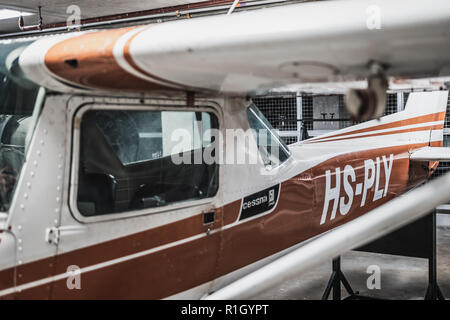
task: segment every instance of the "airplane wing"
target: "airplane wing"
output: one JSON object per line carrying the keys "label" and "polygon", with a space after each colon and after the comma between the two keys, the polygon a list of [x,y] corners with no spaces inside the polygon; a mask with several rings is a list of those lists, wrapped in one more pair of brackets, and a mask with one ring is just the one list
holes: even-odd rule
{"label": "airplane wing", "polygon": [[368,65],[372,60],[386,66],[386,76],[414,78],[450,76],[450,0],[434,0],[432,6],[428,0],[341,0],[295,4],[234,13],[228,16],[213,16],[156,24],[133,28],[81,33],[44,38],[31,45],[21,56],[20,63],[27,75],[36,82],[56,90],[71,91],[75,88],[117,90],[116,83],[121,82],[120,88],[139,91],[165,88],[188,91],[209,91],[240,94],[262,92],[291,83],[317,83],[362,80],[371,74]]}
{"label": "airplane wing", "polygon": [[410,160],[419,161],[450,161],[450,148],[446,147],[426,147],[413,151],[410,157]]}

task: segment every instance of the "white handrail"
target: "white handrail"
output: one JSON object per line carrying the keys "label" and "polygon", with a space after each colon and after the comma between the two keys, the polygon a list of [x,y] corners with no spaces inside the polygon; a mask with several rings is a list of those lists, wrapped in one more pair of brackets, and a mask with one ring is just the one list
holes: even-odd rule
{"label": "white handrail", "polygon": [[337,228],[323,235],[286,255],[208,296],[204,299],[248,299],[307,270],[342,254],[347,251],[368,243],[373,240],[391,232],[427,214],[437,206],[450,200],[450,173],[441,177],[409,192],[375,209],[368,213]]}

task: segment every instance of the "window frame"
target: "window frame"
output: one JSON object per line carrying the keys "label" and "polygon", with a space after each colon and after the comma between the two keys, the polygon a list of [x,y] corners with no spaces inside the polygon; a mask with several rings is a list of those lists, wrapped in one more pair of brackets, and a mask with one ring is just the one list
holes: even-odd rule
{"label": "window frame", "polygon": [[[272,126],[272,129],[268,128],[266,129],[269,129],[270,133],[287,153],[287,157],[284,161],[280,161],[276,166],[270,166],[270,168],[269,169],[267,165],[264,165],[264,160],[262,152],[258,146],[258,154],[263,165],[266,170],[269,171],[277,170],[282,167],[287,163],[289,162],[292,157],[292,155],[290,149],[278,134],[274,128]],[[251,110],[252,107],[257,108],[258,111],[262,113],[256,105],[253,102],[248,105],[247,106],[245,110],[249,129],[254,130],[250,124],[248,111],[250,110],[254,115],[257,118],[267,127],[267,126],[262,119],[253,111],[255,110]],[[254,133],[252,136],[256,143],[257,143],[257,136],[256,138]],[[276,135],[271,131],[275,131]],[[267,118],[266,121],[268,122]]]}
{"label": "window frame", "polygon": [[69,192],[69,209],[73,217],[81,223],[91,223],[115,220],[164,213],[169,211],[180,210],[203,205],[210,205],[218,197],[221,187],[220,183],[222,167],[218,163],[218,187],[215,195],[207,198],[187,200],[170,204],[160,207],[150,208],[98,215],[90,216],[83,215],[78,209],[77,201],[78,191],[78,182],[81,136],[81,123],[84,113],[93,110],[159,111],[181,111],[204,112],[212,113],[217,117],[218,123],[218,130],[222,131],[222,119],[219,106],[213,102],[196,101],[195,107],[186,107],[186,104],[178,105],[175,101],[158,99],[145,104],[131,103],[124,103],[120,101],[116,103],[93,101],[81,104],[72,114],[72,129],[71,127],[72,138]]}

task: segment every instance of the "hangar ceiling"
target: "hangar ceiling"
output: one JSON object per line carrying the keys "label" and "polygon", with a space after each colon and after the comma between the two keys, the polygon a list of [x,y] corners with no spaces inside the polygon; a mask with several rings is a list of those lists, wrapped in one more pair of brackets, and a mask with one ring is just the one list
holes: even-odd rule
{"label": "hangar ceiling", "polygon": [[[0,0],[0,9],[10,9],[27,12],[35,13],[34,15],[26,16],[24,18],[25,25],[32,25],[37,24],[38,19],[37,14],[39,5],[42,7],[43,24],[52,24],[66,21],[68,17],[67,8],[71,5],[78,5],[81,10],[81,19],[84,19],[114,15],[132,12],[143,11],[173,6],[186,5],[203,2],[212,4],[217,3],[232,2],[232,0],[227,1],[219,0],[206,1],[202,0],[110,0],[101,1],[83,0],[12,0]],[[0,20],[0,34],[4,33],[19,32],[18,21],[18,17]]]}

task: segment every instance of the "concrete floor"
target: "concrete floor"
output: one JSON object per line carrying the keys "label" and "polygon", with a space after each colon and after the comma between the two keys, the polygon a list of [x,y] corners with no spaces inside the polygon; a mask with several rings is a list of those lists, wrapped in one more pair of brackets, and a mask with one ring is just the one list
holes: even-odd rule
{"label": "concrete floor", "polygon": [[[341,261],[341,268],[354,291],[359,291],[360,295],[386,299],[424,299],[428,283],[428,263],[426,259],[412,258],[352,251],[343,255]],[[321,299],[331,273],[331,261],[330,261],[298,277],[269,290],[254,298],[259,299]],[[438,283],[444,296],[450,300],[450,227],[439,226],[437,234]],[[376,265],[380,267],[381,273],[381,289],[368,289],[366,283],[370,274],[366,273],[369,265]],[[346,292],[342,289],[342,297],[348,296]]]}

